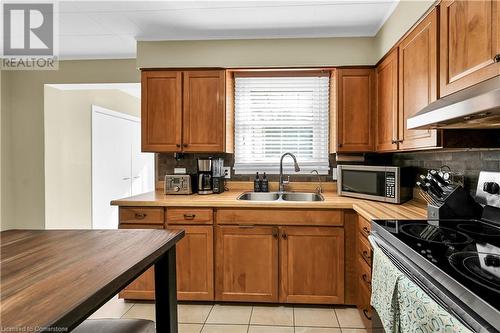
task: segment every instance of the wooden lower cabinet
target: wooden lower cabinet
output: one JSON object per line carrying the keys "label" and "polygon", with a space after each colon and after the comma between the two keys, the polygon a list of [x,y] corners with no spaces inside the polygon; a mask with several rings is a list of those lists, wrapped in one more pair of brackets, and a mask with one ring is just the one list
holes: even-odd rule
{"label": "wooden lower cabinet", "polygon": [[[154,267],[151,267],[119,293],[119,298],[138,300],[155,300],[155,292]],[[124,223],[120,223],[119,226],[120,229],[163,229],[163,225],[153,224],[140,224]]]}
{"label": "wooden lower cabinet", "polygon": [[306,303],[321,304],[344,303],[344,230],[340,227],[280,227],[280,303]]}
{"label": "wooden lower cabinet", "polygon": [[216,301],[278,302],[278,227],[262,226],[216,226]]}
{"label": "wooden lower cabinet", "polygon": [[177,289],[177,299],[183,301],[210,301],[214,300],[213,251],[213,227],[210,225],[206,226],[192,225],[169,225],[168,229],[178,230],[181,229],[185,230],[185,237],[177,243],[176,251]]}

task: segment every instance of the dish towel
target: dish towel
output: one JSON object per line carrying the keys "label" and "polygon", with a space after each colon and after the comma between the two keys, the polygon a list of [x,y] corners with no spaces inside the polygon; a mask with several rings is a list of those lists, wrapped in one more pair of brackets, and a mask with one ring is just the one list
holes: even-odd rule
{"label": "dish towel", "polygon": [[431,298],[418,286],[412,281],[405,276],[398,280],[397,292],[399,319],[399,328],[400,332],[409,333],[429,333],[433,332],[448,333],[472,333],[472,332]]}
{"label": "dish towel", "polygon": [[399,333],[399,312],[397,292],[398,282],[404,275],[379,248],[374,248],[372,272],[372,282],[371,305],[376,309],[386,332],[389,333]]}

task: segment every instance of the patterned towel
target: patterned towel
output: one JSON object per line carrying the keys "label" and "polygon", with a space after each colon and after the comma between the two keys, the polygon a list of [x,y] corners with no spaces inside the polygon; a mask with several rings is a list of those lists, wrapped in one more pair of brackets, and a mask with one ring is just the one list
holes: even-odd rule
{"label": "patterned towel", "polygon": [[399,318],[397,290],[398,281],[404,276],[384,253],[379,248],[375,248],[373,257],[372,278],[372,284],[371,305],[376,309],[386,332],[389,333],[399,333],[399,328],[398,324]]}
{"label": "patterned towel", "polygon": [[433,300],[419,287],[412,281],[405,276],[398,280],[397,292],[399,319],[399,326],[400,332],[409,333],[429,333],[433,332],[446,333],[472,333],[471,331]]}

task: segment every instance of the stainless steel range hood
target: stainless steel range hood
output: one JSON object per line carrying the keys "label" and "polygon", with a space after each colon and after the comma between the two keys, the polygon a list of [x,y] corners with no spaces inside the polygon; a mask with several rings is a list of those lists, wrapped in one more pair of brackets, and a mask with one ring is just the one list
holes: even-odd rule
{"label": "stainless steel range hood", "polygon": [[458,92],[442,98],[430,104],[415,115],[407,120],[407,129],[413,129],[452,128],[483,128],[487,129],[496,128],[500,128],[500,76],[493,78]]}

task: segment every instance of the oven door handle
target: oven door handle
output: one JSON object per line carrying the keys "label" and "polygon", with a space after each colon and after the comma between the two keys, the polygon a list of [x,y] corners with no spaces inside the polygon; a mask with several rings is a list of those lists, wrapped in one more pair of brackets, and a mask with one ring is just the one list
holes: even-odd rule
{"label": "oven door handle", "polygon": [[376,242],[375,238],[377,238],[373,235],[373,231],[372,234],[368,235],[368,238],[369,242],[373,249],[380,249],[379,245]]}

